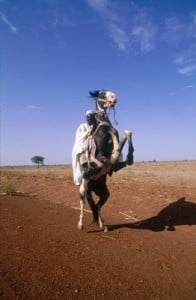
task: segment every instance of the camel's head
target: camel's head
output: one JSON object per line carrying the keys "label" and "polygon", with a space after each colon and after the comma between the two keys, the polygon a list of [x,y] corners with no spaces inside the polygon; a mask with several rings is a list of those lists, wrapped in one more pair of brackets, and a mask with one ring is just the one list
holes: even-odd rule
{"label": "camel's head", "polygon": [[110,109],[115,107],[115,105],[117,102],[117,96],[114,92],[105,90],[100,90],[102,91],[97,91],[89,92],[91,98],[95,99],[98,110],[106,110],[108,108]]}

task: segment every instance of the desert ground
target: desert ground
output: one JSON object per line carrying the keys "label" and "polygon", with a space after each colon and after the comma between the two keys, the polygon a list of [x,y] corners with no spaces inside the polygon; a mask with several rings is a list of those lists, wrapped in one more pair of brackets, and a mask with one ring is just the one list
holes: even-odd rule
{"label": "desert ground", "polygon": [[139,299],[182,299],[187,300],[196,299],[196,161],[175,162],[158,162],[136,163],[108,177],[108,185],[111,195],[101,212],[108,227],[108,232],[101,231],[96,225],[92,224],[92,219],[87,203],[85,213],[85,225],[83,231],[76,229],[79,216],[79,200],[78,187],[73,184],[71,166],[15,167],[1,168],[0,223],[0,299]]}

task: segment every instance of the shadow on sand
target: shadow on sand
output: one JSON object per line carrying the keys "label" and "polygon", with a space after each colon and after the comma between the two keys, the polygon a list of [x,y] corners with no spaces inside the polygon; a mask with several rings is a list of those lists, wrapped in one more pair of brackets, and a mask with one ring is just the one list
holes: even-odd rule
{"label": "shadow on sand", "polygon": [[166,229],[169,231],[175,231],[175,226],[182,225],[196,225],[196,203],[190,202],[188,201],[183,197],[177,200],[177,201],[170,204],[159,212],[159,214],[153,217],[146,219],[133,223],[116,224],[108,226],[108,230],[111,231],[122,228],[139,229],[143,229],[155,231],[162,231]]}

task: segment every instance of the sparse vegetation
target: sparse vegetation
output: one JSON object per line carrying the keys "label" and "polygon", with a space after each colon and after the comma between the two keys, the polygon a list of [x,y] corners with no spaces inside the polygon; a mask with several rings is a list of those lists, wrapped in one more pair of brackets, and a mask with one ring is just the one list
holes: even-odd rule
{"label": "sparse vegetation", "polygon": [[7,195],[11,195],[15,193],[16,193],[16,189],[13,183],[11,183],[13,182],[9,180],[5,180],[5,182],[1,183],[0,190],[0,192]]}

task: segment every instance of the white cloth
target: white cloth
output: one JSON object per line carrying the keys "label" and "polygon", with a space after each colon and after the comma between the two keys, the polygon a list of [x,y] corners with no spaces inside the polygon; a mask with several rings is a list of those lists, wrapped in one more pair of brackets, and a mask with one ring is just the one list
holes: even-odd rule
{"label": "white cloth", "polygon": [[91,126],[85,123],[81,123],[76,132],[76,135],[74,145],[72,151],[72,164],[73,178],[74,184],[79,185],[81,185],[83,172],[79,161],[80,154],[86,152],[87,158],[89,155],[95,155],[95,145],[93,140],[91,136],[90,137],[91,130]]}

